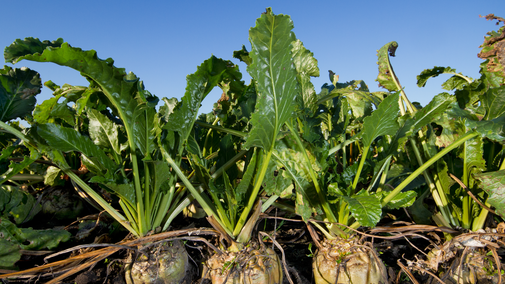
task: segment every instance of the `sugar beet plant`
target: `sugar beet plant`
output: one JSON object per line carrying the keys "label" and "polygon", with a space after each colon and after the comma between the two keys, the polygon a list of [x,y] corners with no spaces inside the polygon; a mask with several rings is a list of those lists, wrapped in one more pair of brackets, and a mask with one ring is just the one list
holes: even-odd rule
{"label": "sugar beet plant", "polygon": [[[414,206],[411,210],[413,217],[419,222],[430,222],[426,218],[432,218],[439,226],[460,227],[476,232],[482,232],[489,216],[490,206],[495,207],[498,221],[505,216],[503,209],[503,177],[505,164],[503,154],[505,115],[503,104],[505,97],[503,63],[504,54],[502,49],[505,30],[502,26],[498,32],[490,32],[486,38],[479,57],[487,60],[481,64],[480,79],[473,79],[458,73],[450,67],[436,67],[425,70],[418,76],[418,86],[423,87],[430,78],[445,74],[452,76],[441,85],[445,90],[454,91],[454,96],[444,92],[436,96],[431,103],[438,101],[442,106],[443,112],[435,122],[416,134],[416,138],[409,141],[408,150],[414,158],[410,163],[405,159],[405,165],[417,166],[438,157],[434,165],[424,169],[423,176],[426,183],[425,191],[416,202],[420,206]],[[458,265],[457,270],[448,270],[448,276],[459,283],[467,283],[479,281],[489,281],[498,282],[499,274],[486,258],[483,251],[470,247],[465,261],[454,260],[465,265]],[[407,99],[388,59],[382,67],[380,82],[388,91],[401,91],[406,113],[415,114],[425,109],[417,110]],[[455,254],[447,254],[442,249],[433,249],[428,256],[428,266],[436,272],[440,262],[448,262]],[[424,197],[430,193],[439,210],[435,214],[427,213],[422,204]],[[384,58],[388,57],[387,50],[392,56],[398,45],[395,41],[384,46],[380,52]],[[489,15],[485,18],[505,22],[502,18]],[[444,246],[454,251],[459,250],[448,243]],[[451,239],[452,235],[446,234],[447,240]]]}
{"label": "sugar beet plant", "polygon": [[[212,224],[227,236],[230,254],[216,263],[208,262],[215,276],[225,277],[222,262],[232,263],[246,243],[251,239],[250,232],[260,212],[258,193],[266,195],[268,203],[279,198],[295,197],[295,211],[307,221],[311,221],[331,240],[342,240],[340,253],[327,261],[332,266],[324,269],[320,259],[315,262],[316,269],[335,274],[335,265],[352,252],[343,250],[353,247],[356,243],[346,241],[352,234],[344,227],[339,227],[338,223],[356,228],[362,225],[372,227],[380,220],[383,207],[398,208],[409,206],[414,201],[415,192],[402,190],[410,183],[406,182],[393,192],[384,186],[393,155],[414,132],[437,117],[431,112],[422,112],[415,118],[399,124],[399,93],[386,96],[381,93],[371,94],[363,82],[343,84],[334,80],[334,86],[326,88],[317,96],[309,77],[318,75],[317,62],[299,40],[294,40],[289,29],[268,29],[266,23],[276,22],[280,27],[284,21],[291,21],[285,16],[275,16],[269,11],[257,21],[256,27],[251,29],[250,38],[252,49],[250,53],[244,48],[234,55],[246,63],[253,80],[249,86],[237,84],[224,87],[223,99],[218,106],[217,117],[205,116],[206,124],[200,123],[211,130],[202,129],[190,157],[205,190],[210,196],[218,214],[209,218]],[[360,264],[349,281],[381,281],[383,269],[370,252],[364,251],[356,258]],[[318,281],[336,281],[335,275],[328,276],[322,271]],[[332,254],[335,249],[331,244],[322,250]],[[275,58],[282,58],[287,62],[280,65]],[[213,149],[217,149],[216,154],[205,157]],[[269,42],[286,43],[267,46]],[[326,222],[327,226],[318,224],[317,220]],[[256,202],[255,212],[248,215]],[[339,279],[346,282],[345,277],[344,272]]]}
{"label": "sugar beet plant", "polygon": [[[44,62],[52,62],[78,70],[91,84],[87,87],[66,86],[61,88],[53,84],[55,98],[45,102],[37,109],[29,135],[19,136],[37,146],[39,152],[47,156],[91,198],[136,237],[142,237],[158,228],[164,231],[168,229],[170,223],[182,209],[181,203],[187,202],[185,187],[178,187],[176,172],[185,176],[180,168],[184,148],[192,129],[202,100],[218,82],[227,81],[224,75],[236,68],[228,62],[212,57],[204,62],[193,75],[188,76],[188,86],[182,101],[178,103],[176,99],[164,99],[165,104],[158,113],[155,108],[158,98],[146,91],[141,81],[132,73],[127,74],[123,69],[113,67],[113,59],[102,60],[96,57],[96,51],[86,51],[72,47],[61,39],[51,42],[28,38],[15,42],[5,50],[6,61],[15,63],[23,59]],[[76,152],[90,173],[87,177],[76,175],[68,163],[68,157]],[[107,202],[92,187],[96,183],[119,198],[122,214]],[[187,266],[187,256],[173,258],[186,260],[182,270],[167,277],[184,277]],[[164,275],[158,271],[154,271],[153,275]],[[169,282],[180,281],[169,278]],[[63,102],[57,103],[61,97]]]}

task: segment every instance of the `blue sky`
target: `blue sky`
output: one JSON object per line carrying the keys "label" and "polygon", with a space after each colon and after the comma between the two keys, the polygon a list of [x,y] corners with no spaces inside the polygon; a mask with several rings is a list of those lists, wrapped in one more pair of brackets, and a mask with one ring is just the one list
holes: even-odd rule
{"label": "blue sky", "polygon": [[[416,77],[422,70],[439,66],[449,66],[470,77],[477,78],[481,60],[476,56],[487,32],[499,29],[494,23],[478,17],[492,13],[505,18],[505,0],[415,1],[297,1],[141,1],[27,1],[2,1],[3,30],[0,34],[0,47],[8,46],[17,38],[36,37],[42,40],[55,40],[60,37],[74,46],[85,50],[94,49],[101,59],[113,58],[116,66],[133,72],[143,80],[147,90],[161,98],[182,97],[186,86],[186,76],[196,71],[197,66],[212,55],[235,62],[239,65],[247,84],[250,80],[245,65],[232,57],[234,50],[239,50],[244,44],[249,51],[248,32],[266,7],[272,7],[273,13],[290,15],[294,23],[296,35],[318,60],[321,76],[312,80],[317,92],[324,83],[329,82],[327,70],[332,70],[340,76],[340,82],[355,80],[364,80],[372,91],[380,90],[375,81],[377,74],[376,51],[390,41],[397,41],[399,46],[392,64],[409,98],[425,105],[437,94],[443,91],[439,85],[449,77],[437,78],[429,81],[426,88],[417,88]],[[77,71],[53,64],[21,61],[13,67],[26,66],[39,72],[43,81],[51,80],[58,84],[87,85],[87,81],[82,78]],[[208,112],[221,93],[217,88],[203,101],[202,112]],[[38,97],[38,103],[51,96],[51,92],[46,88]]]}

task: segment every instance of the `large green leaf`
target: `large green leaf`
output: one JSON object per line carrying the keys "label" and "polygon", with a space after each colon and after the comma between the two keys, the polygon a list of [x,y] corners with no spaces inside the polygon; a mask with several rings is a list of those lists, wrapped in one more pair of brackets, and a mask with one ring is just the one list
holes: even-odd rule
{"label": "large green leaf", "polygon": [[[13,44],[5,48],[4,54],[7,61],[14,63],[24,59],[41,62],[51,62],[72,68],[78,71],[89,80],[100,87],[103,91],[103,93],[114,107],[113,111],[116,112],[125,125],[128,135],[133,137],[132,126],[135,118],[132,114],[138,105],[150,101],[155,103],[156,98],[149,96],[148,92],[145,92],[138,86],[142,84],[133,73],[126,74],[125,68],[117,68],[113,66],[114,61],[110,58],[103,60],[98,58],[95,50],[83,51],[82,49],[72,47],[61,39],[53,42],[43,41],[32,38],[27,38],[24,40],[17,39]],[[133,147],[133,141],[130,141],[130,146]]]}
{"label": "large green leaf", "polygon": [[[484,172],[486,169],[486,162],[484,158],[483,159],[484,154],[483,143],[482,137],[476,137],[466,142],[458,149],[459,151],[458,155],[462,160],[468,174]],[[467,184],[468,187],[471,187],[471,185]],[[465,183],[468,181],[462,181]]]}
{"label": "large green leaf", "polygon": [[501,170],[499,171],[491,172],[476,174],[475,177],[476,179],[481,181],[481,185],[483,190],[489,195],[487,202],[493,206],[498,214],[503,218],[505,218],[505,170]]}
{"label": "large green leaf", "polygon": [[361,133],[362,140],[364,147],[369,147],[371,144],[377,137],[385,135],[394,135],[399,127],[397,120],[399,109],[398,100],[399,94],[394,94],[385,98],[379,106],[372,114],[372,115],[364,118],[363,129],[360,133]]}
{"label": "large green leaf", "polygon": [[103,151],[100,147],[94,144],[91,140],[74,129],[64,127],[51,123],[46,124],[37,125],[37,132],[41,137],[45,139],[49,146],[56,150],[58,150],[63,152],[76,151],[81,153],[88,157],[95,167],[100,169],[103,171],[114,171],[117,166]]}
{"label": "large green leaf", "polygon": [[5,65],[4,69],[0,69],[0,121],[6,122],[7,121],[18,118],[23,118],[27,115],[30,115],[35,106],[36,100],[35,96],[41,92],[42,86],[40,76],[38,73],[25,67],[18,69],[14,69]]}
{"label": "large green leaf", "polygon": [[255,81],[258,94],[256,105],[256,110],[252,115],[251,124],[253,125],[244,147],[259,146],[270,152],[273,146],[281,127],[292,114],[296,97],[299,92],[297,82],[296,69],[293,63],[292,55],[293,43],[296,39],[292,31],[293,25],[291,18],[286,15],[274,15],[270,8],[256,21],[256,26],[250,29],[249,37],[252,47],[250,54],[252,61],[247,70]]}
{"label": "large green leaf", "polygon": [[381,203],[379,197],[374,195],[363,194],[361,195],[355,195],[351,197],[347,196],[342,196],[348,204],[351,212],[352,216],[356,218],[360,225],[368,227],[373,227],[380,221],[382,212],[382,208]]}

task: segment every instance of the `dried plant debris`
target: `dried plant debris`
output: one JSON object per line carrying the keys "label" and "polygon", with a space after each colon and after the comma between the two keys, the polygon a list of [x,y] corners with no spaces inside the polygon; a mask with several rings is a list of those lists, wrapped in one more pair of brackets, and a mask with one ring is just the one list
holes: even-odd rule
{"label": "dried plant debris", "polygon": [[[497,31],[488,32],[488,36],[485,37],[484,43],[480,46],[482,50],[478,55],[479,58],[484,59],[489,59],[486,67],[489,72],[500,72],[501,76],[505,77],[505,68],[504,70],[505,62],[505,25]],[[493,14],[490,14],[484,17],[488,20],[495,20],[499,21],[495,24],[505,23],[505,19],[501,17],[498,17]]]}
{"label": "dried plant debris", "polygon": [[[414,261],[407,260],[408,267],[423,274],[430,271],[436,274],[442,271],[444,272],[439,280],[445,283],[502,283],[502,272],[504,268],[500,260],[499,254],[502,254],[505,249],[505,232],[504,234],[505,223],[501,223],[496,229],[488,229],[462,234],[445,243],[442,247],[433,248],[428,254],[425,260],[418,258]],[[436,277],[433,273],[431,277]]]}

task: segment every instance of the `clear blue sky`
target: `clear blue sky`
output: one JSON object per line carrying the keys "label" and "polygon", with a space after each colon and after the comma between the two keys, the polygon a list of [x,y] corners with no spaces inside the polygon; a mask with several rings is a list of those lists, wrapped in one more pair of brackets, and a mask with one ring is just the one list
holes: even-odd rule
{"label": "clear blue sky", "polygon": [[[113,58],[116,66],[133,72],[143,80],[147,90],[159,97],[180,97],[184,94],[187,75],[195,72],[197,66],[212,55],[238,63],[231,55],[244,44],[249,51],[248,32],[266,7],[272,7],[274,14],[289,14],[294,22],[296,36],[312,51],[319,64],[321,77],[312,79],[318,93],[322,84],[328,82],[328,70],[332,70],[340,76],[340,82],[352,80],[364,80],[372,91],[380,91],[375,80],[377,75],[376,50],[391,41],[398,41],[399,47],[392,61],[395,71],[411,100],[426,105],[432,97],[442,91],[440,85],[447,77],[430,80],[426,88],[417,88],[416,76],[425,69],[437,66],[449,66],[470,77],[477,78],[481,60],[476,56],[487,32],[498,28],[494,23],[478,17],[492,13],[505,18],[505,0],[413,1],[408,0],[396,1],[237,1],[107,1],[36,1],[26,0],[22,1],[1,1],[3,26],[0,36],[0,47],[8,46],[17,38],[36,37],[42,40],[54,40],[60,37],[74,46],[85,50],[94,49],[102,59]],[[26,66],[39,72],[43,81],[51,80],[58,84],[88,85],[78,72],[58,65],[21,61],[13,67]],[[217,88],[205,101],[201,111],[208,112],[221,93]],[[38,98],[38,102],[51,97],[51,92],[46,88]],[[247,74],[245,64],[239,63],[242,73]],[[249,82],[249,75],[244,75],[245,81]]]}

